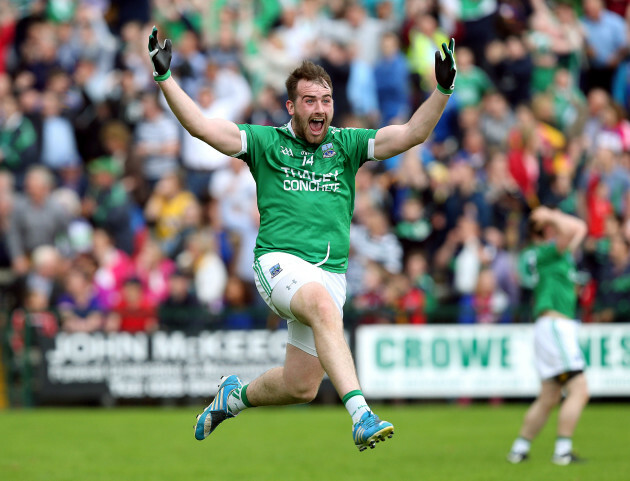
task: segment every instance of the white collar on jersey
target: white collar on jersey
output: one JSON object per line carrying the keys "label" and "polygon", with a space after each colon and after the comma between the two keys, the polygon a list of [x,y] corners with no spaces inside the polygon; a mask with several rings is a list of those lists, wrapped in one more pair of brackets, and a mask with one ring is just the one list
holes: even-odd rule
{"label": "white collar on jersey", "polygon": [[296,136],[292,127],[292,118],[286,125],[288,130],[295,139],[296,137]]}
{"label": "white collar on jersey", "polygon": [[[297,139],[297,138],[292,126],[292,118],[284,127],[286,128],[295,139]],[[328,132],[332,132],[333,136],[338,129],[334,127],[330,127],[329,125],[329,129]],[[306,139],[302,139],[300,140],[304,140]]]}

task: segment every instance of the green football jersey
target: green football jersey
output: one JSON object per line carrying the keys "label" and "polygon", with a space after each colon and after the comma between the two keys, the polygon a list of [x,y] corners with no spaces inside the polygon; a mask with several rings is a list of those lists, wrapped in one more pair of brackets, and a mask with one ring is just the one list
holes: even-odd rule
{"label": "green football jersey", "polygon": [[534,318],[539,317],[544,311],[553,310],[575,320],[577,299],[576,284],[576,275],[575,262],[570,251],[559,252],[555,243],[546,243],[529,248],[526,252],[531,266],[535,268],[534,301]]}
{"label": "green football jersey", "polygon": [[328,271],[341,273],[346,271],[349,251],[349,230],[354,208],[355,186],[355,176],[360,166],[368,160],[373,160],[375,130],[330,127],[321,145],[314,145],[296,137],[289,122],[281,127],[276,127],[239,124],[242,140],[242,151],[234,155],[247,163],[256,182],[258,207],[260,214],[260,226],[254,252],[256,257],[270,252],[279,251],[295,255]]}

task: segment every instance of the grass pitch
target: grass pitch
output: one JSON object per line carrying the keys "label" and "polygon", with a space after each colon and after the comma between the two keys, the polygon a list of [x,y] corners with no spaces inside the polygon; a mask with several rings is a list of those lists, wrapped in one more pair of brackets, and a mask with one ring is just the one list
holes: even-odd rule
{"label": "grass pitch", "polygon": [[252,409],[225,423],[203,443],[194,439],[192,430],[197,408],[37,409],[0,412],[0,479],[8,481],[181,481],[185,480],[304,481],[368,480],[513,481],[525,480],[582,481],[627,481],[630,477],[630,456],[628,452],[630,425],[630,406],[618,404],[593,404],[587,407],[574,438],[576,452],[589,459],[586,464],[558,467],[550,463],[554,440],[556,414],[533,445],[530,461],[514,466],[505,462],[505,456],[519,428],[527,404],[501,406],[475,405],[464,408],[452,405],[373,406],[376,413],[395,424],[395,437],[360,454],[352,442],[350,420],[342,406],[314,406]]}

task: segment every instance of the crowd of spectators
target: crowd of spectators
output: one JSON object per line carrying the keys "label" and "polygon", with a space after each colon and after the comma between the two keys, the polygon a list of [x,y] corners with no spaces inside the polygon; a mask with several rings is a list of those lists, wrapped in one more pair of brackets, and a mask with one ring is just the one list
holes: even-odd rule
{"label": "crowd of spectators", "polygon": [[245,163],[225,156],[185,132],[171,114],[152,79],[146,43],[152,24],[174,43],[172,73],[207,116],[275,126],[286,122],[284,79],[304,57],[322,64],[332,76],[336,126],[377,128],[390,123],[403,123],[435,87],[433,53],[452,36],[456,39],[456,90],[430,140],[398,157],[364,165],[357,175],[355,216],[352,223],[346,320],[350,323],[528,322],[531,279],[526,256],[519,255],[526,243],[526,216],[540,203],[582,217],[588,222],[589,234],[580,257],[580,315],[584,321],[628,321],[630,313],[630,145],[629,0],[406,0],[214,0],[47,0],[0,1],[0,265],[3,308],[16,328],[27,322],[48,334],[59,332],[243,329],[278,326],[256,294],[251,267],[258,222],[255,185]]}

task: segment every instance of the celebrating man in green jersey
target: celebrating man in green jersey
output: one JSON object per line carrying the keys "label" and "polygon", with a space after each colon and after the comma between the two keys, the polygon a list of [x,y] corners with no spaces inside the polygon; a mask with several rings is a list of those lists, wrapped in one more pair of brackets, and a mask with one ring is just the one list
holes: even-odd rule
{"label": "celebrating man in green jersey", "polygon": [[173,112],[189,133],[227,155],[239,158],[246,162],[256,182],[260,224],[255,250],[254,276],[260,294],[272,310],[288,320],[288,341],[284,366],[272,369],[245,386],[235,375],[223,378],[215,399],[197,418],[194,437],[203,440],[224,420],[249,407],[303,403],[313,400],[326,372],[352,417],[354,444],[362,451],[391,436],[394,430],[392,424],[381,420],[370,410],[361,392],[352,356],[344,337],[342,314],[346,291],[345,273],[348,262],[350,224],[354,207],[356,171],[367,161],[388,159],[422,142],[429,136],[439,119],[453,90],[456,70],[453,54],[454,41],[442,45],[444,58],[436,51],[435,64],[437,88],[405,125],[392,125],[376,130],[331,128],[334,110],[331,79],[323,68],[305,60],[286,80],[288,98],[286,105],[292,121],[280,127],[238,125],[226,120],[206,118],[170,75],[171,43],[168,39],[160,46],[155,27],[149,39],[149,49],[154,68],[154,76]]}
{"label": "celebrating man in green jersey", "polygon": [[512,464],[520,463],[528,458],[531,442],[544,426],[553,408],[560,402],[563,390],[567,393],[558,415],[557,437],[552,461],[560,466],[579,461],[572,451],[572,436],[582,411],[588,400],[587,382],[583,372],[585,365],[577,339],[579,321],[575,320],[577,299],[576,288],[576,272],[573,254],[586,235],[586,224],[578,218],[544,207],[539,207],[532,212],[530,219],[530,232],[535,245],[524,253],[530,269],[529,279],[533,285],[535,326],[534,335],[536,366],[542,381],[540,393],[526,414],[519,436],[514,442],[507,458]]}

